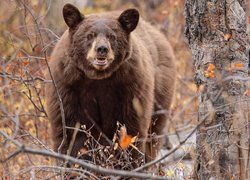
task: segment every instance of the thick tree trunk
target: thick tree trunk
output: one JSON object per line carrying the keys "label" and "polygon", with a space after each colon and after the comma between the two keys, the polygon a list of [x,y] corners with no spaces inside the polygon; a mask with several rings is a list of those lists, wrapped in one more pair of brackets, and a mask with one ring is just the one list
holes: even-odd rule
{"label": "thick tree trunk", "polygon": [[247,55],[247,50],[249,47],[246,31],[246,6],[244,0],[186,0],[185,8],[186,18],[186,26],[185,33],[192,51],[193,57],[193,63],[195,71],[195,82],[200,91],[198,121],[205,121],[199,128],[197,132],[197,152],[196,173],[197,179],[250,179],[249,152],[249,139],[248,100],[247,86],[249,61]]}

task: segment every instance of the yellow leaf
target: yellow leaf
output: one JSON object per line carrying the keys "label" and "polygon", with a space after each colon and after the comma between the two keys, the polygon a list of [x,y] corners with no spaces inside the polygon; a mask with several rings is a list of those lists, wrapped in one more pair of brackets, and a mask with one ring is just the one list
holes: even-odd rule
{"label": "yellow leaf", "polygon": [[36,136],[36,131],[35,127],[30,127],[32,128],[29,128],[28,132],[29,130],[29,132],[32,136]]}
{"label": "yellow leaf", "polygon": [[137,138],[137,136],[135,136],[131,139],[131,143],[135,143],[135,142]]}
{"label": "yellow leaf", "polygon": [[7,127],[2,127],[4,128],[0,128],[0,131],[2,131],[6,133],[8,135],[12,135],[12,130],[11,129]]}
{"label": "yellow leaf", "polygon": [[28,127],[32,127],[33,125],[33,124],[32,120],[28,120],[27,122],[26,120],[25,126]]}
{"label": "yellow leaf", "polygon": [[75,168],[79,168],[81,166],[79,164],[75,164],[74,167]]}
{"label": "yellow leaf", "polygon": [[116,133],[115,133],[113,137],[112,141],[114,144],[117,138]]}
{"label": "yellow leaf", "polygon": [[185,169],[185,165],[182,163],[178,163],[178,167],[182,169]]}
{"label": "yellow leaf", "polygon": [[173,172],[175,171],[170,169],[166,171],[167,176],[170,177],[174,177],[175,173]]}
{"label": "yellow leaf", "polygon": [[114,149],[115,151],[118,147],[118,143],[115,143],[114,145]]}

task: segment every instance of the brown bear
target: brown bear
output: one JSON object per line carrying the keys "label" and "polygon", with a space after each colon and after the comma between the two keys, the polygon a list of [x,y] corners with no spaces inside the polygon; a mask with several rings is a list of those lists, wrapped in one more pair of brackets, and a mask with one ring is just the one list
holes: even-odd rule
{"label": "brown bear", "polygon": [[[46,99],[48,115],[52,125],[52,130],[54,147],[57,151],[63,139],[63,127],[60,104],[58,93],[61,98],[64,112],[66,129],[66,138],[64,143],[60,149],[62,153],[67,153],[73,136],[73,128],[77,122],[91,130],[91,135],[105,145],[108,139],[112,139],[117,127],[117,122],[124,125],[127,129],[127,134],[143,139],[142,143],[137,145],[140,150],[145,153],[148,160],[154,159],[159,151],[161,144],[159,140],[150,138],[148,143],[147,139],[149,134],[154,134],[158,135],[162,134],[165,127],[167,116],[173,97],[175,85],[175,78],[176,74],[175,70],[173,50],[164,36],[152,26],[139,17],[139,12],[135,9],[128,9],[122,12],[111,12],[99,14],[84,15],[80,13],[78,9],[70,4],[66,4],[63,9],[63,16],[66,23],[69,27],[62,36],[56,46],[52,54],[50,64],[51,74],[48,72],[48,78],[53,77],[56,86],[52,83],[46,85]],[[84,143],[87,139],[86,133],[78,132],[74,138],[74,142],[71,148],[71,155],[76,157],[79,150],[84,147]],[[165,113],[156,113],[162,110]],[[106,138],[98,138],[101,136]]]}

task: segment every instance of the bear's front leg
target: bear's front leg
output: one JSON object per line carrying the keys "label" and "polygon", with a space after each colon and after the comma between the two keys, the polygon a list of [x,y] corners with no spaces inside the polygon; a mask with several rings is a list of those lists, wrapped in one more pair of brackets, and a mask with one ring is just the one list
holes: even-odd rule
{"label": "bear's front leg", "polygon": [[146,145],[148,134],[148,130],[150,125],[152,109],[152,105],[150,100],[150,96],[146,96],[149,98],[139,96],[135,97],[132,99],[131,104],[131,110],[129,114],[129,116],[124,117],[125,121],[124,123],[125,125],[127,130],[127,134],[133,136],[131,137],[137,136],[138,141],[135,145],[136,148],[130,147],[131,149],[133,161],[133,166],[135,167],[140,166],[142,162],[146,162],[148,158],[147,159],[146,149]]}

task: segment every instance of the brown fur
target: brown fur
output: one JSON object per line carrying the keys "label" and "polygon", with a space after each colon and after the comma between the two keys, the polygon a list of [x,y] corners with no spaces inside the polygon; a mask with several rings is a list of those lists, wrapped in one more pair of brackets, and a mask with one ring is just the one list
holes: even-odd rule
{"label": "brown fur", "polygon": [[[134,22],[137,26],[135,30],[130,26],[123,25],[123,18],[128,18],[133,19],[137,11],[133,10],[121,18],[121,22],[118,22],[119,12],[113,12],[101,14],[95,14],[84,17],[76,13],[71,16],[73,10],[71,5],[66,5],[64,11],[65,20],[70,28],[63,35],[53,51],[52,58],[50,65],[60,95],[62,99],[65,113],[66,125],[74,128],[77,121],[84,125],[88,128],[92,127],[94,120],[95,126],[90,131],[95,138],[99,137],[99,129],[111,140],[116,129],[116,122],[118,121],[126,126],[128,133],[133,136],[137,135],[141,138],[147,138],[148,132],[152,133],[161,134],[166,124],[166,115],[153,115],[153,112],[160,109],[169,110],[172,100],[175,84],[175,74],[174,57],[173,52],[168,42],[164,36],[148,23],[140,19],[138,24]],[[101,32],[105,35],[104,40],[109,40],[110,45],[114,58],[106,69],[102,71],[93,67],[86,57],[96,36]],[[53,84],[48,84],[46,88],[46,97],[48,114],[52,125],[53,140],[55,150],[57,150],[62,140],[62,123],[58,98]],[[161,145],[155,141],[152,143],[143,143],[138,147],[145,153],[149,159],[154,159]],[[80,148],[84,147],[85,134],[78,132],[71,155],[75,157]],[[62,153],[66,153],[72,136],[72,130],[67,130],[67,139],[65,144],[62,149]],[[114,38],[108,38],[108,32],[114,32]],[[105,139],[100,139],[100,143],[106,144]],[[93,35],[86,37],[90,30]]]}

